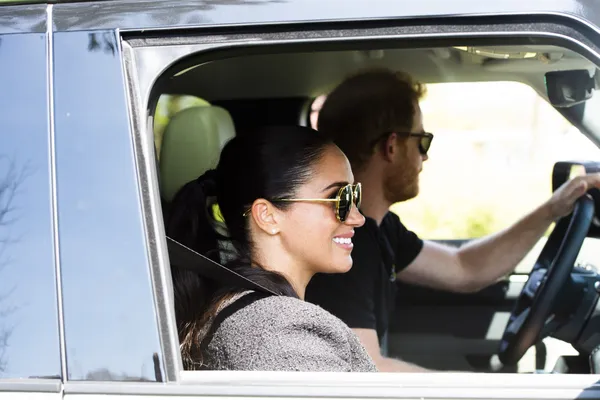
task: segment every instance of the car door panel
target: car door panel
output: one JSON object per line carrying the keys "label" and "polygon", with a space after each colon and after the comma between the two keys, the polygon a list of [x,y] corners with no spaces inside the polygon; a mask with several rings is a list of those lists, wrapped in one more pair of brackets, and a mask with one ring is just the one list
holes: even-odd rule
{"label": "car door panel", "polygon": [[503,280],[477,293],[471,294],[457,294],[405,284],[399,284],[396,306],[390,325],[390,332],[388,338],[388,349],[390,356],[397,357],[434,369],[471,370],[478,370],[487,366],[487,362],[496,350],[514,301],[522,286],[519,278]]}
{"label": "car door panel", "polygon": [[[400,282],[395,309],[390,325],[390,332],[388,338],[388,350],[391,357],[398,357],[433,369],[452,370],[469,370],[484,371],[488,369],[491,356],[495,353],[515,300],[527,279],[527,275],[513,274],[478,292],[465,294],[432,289]],[[438,240],[439,243],[455,247],[463,246],[469,240]]]}
{"label": "car door panel", "polygon": [[[476,293],[460,294],[400,283],[394,313],[390,321],[390,331],[388,337],[388,349],[390,356],[397,357],[435,369],[450,369],[488,371],[490,357],[496,353],[500,340],[514,304],[528,278],[527,272],[531,269],[546,240],[542,238],[527,255],[516,268],[516,272],[500,280],[496,283]],[[518,370],[531,370],[542,365],[549,367],[560,354],[578,354],[569,344],[553,339],[545,339],[535,350],[530,351],[518,366]],[[595,268],[594,261],[598,259],[599,246],[597,238],[587,238],[579,254],[578,264]],[[437,242],[453,246],[463,245],[467,240],[446,240]],[[552,354],[552,359],[543,359],[545,353]]]}

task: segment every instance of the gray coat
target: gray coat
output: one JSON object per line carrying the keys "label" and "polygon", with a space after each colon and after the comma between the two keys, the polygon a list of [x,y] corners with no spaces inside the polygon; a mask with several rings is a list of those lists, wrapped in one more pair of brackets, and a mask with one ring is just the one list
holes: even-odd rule
{"label": "gray coat", "polygon": [[304,371],[334,371],[375,372],[376,367],[357,337],[350,328],[339,319],[318,306],[295,298],[280,296],[256,297],[257,293],[249,291],[235,296],[221,306],[217,321],[211,330],[213,335],[206,338],[207,344],[203,351],[206,368],[214,370]]}

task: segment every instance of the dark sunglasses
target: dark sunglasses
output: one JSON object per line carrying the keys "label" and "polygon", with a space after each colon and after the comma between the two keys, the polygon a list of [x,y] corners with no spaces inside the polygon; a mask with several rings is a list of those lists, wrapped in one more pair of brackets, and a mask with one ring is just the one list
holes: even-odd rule
{"label": "dark sunglasses", "polygon": [[418,137],[420,138],[419,143],[419,151],[421,155],[426,156],[431,146],[432,141],[434,136],[432,133],[426,132],[416,133],[412,132],[386,132],[372,142],[372,147],[383,139],[388,137],[393,133],[395,133],[400,136]]}
{"label": "dark sunglasses", "polygon": [[[358,183],[354,185],[350,184],[340,188],[335,197],[326,199],[309,199],[305,198],[289,199],[281,199],[273,200],[273,202],[335,202],[335,210],[337,219],[341,222],[345,221],[350,213],[353,202],[359,209],[361,204],[362,194],[361,184]],[[247,216],[251,211],[251,208],[242,215]]]}

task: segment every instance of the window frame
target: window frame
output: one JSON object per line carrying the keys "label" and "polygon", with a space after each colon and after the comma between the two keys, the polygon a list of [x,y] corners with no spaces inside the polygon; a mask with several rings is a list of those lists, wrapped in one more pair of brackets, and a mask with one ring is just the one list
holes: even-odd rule
{"label": "window frame", "polygon": [[[451,25],[451,20],[422,21],[408,25],[401,21],[387,21],[377,28],[371,20],[368,26],[362,26],[360,20],[352,24],[302,25],[294,28],[271,26],[258,33],[239,28],[234,32],[181,32],[123,33],[122,37],[127,69],[129,97],[133,105],[133,124],[137,143],[136,148],[142,183],[145,187],[145,219],[150,227],[148,242],[154,243],[151,269],[156,281],[156,296],[172,307],[172,284],[164,281],[170,270],[161,212],[152,135],[145,125],[147,116],[140,110],[153,111],[152,103],[161,93],[161,79],[180,70],[205,61],[238,55],[320,48],[325,49],[353,49],[374,44],[398,47],[422,47],[443,46],[453,42],[482,44],[530,41],[533,35],[540,43],[556,44],[575,50],[600,66],[600,48],[585,37],[585,25],[575,19],[569,19],[578,28],[540,18],[540,23],[509,23],[501,17],[488,17],[483,24],[479,18],[462,19],[460,25]],[[478,383],[474,385],[472,373],[402,374],[364,374],[269,373],[218,371],[191,372],[182,370],[181,356],[177,354],[170,368],[181,368],[169,371],[170,381],[181,384],[161,389],[173,394],[217,395],[225,393],[248,396],[291,395],[302,397],[383,397],[406,398],[410,397],[479,398],[498,397],[523,397],[524,390],[533,398],[588,397],[600,394],[600,387],[592,375],[558,375],[477,374]],[[177,335],[171,312],[168,318],[161,320],[161,330],[168,333],[170,347]]]}

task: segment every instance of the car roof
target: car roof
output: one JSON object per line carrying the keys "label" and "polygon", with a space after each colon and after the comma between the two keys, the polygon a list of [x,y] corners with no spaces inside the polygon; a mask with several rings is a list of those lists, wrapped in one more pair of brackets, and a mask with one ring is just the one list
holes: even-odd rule
{"label": "car roof", "polygon": [[201,63],[195,68],[186,69],[169,80],[168,92],[172,94],[191,94],[213,101],[244,98],[311,97],[328,91],[342,79],[362,68],[375,66],[403,70],[421,82],[429,83],[481,81],[505,81],[520,80],[529,84],[542,83],[544,74],[549,71],[572,69],[595,69],[594,64],[573,51],[561,47],[546,45],[440,47],[436,48],[357,50],[287,53],[242,56]]}
{"label": "car roof", "polygon": [[[413,19],[450,17],[454,18],[497,15],[512,16],[526,16],[539,15],[566,16],[577,19],[593,27],[597,32],[600,25],[600,8],[594,0],[539,0],[535,2],[516,0],[479,1],[475,0],[458,0],[450,2],[446,0],[406,1],[373,0],[344,2],[342,7],[338,0],[181,0],[176,2],[169,0],[111,0],[109,1],[81,2],[53,1],[53,23],[55,31],[110,29],[119,29],[124,31],[152,30],[170,28],[213,27],[321,22],[367,20],[382,21],[408,18]],[[0,17],[6,13],[12,13],[14,23],[35,11],[35,5],[14,5],[0,8]],[[44,4],[40,4],[41,10],[46,11]],[[84,6],[86,13],[81,12]]]}

